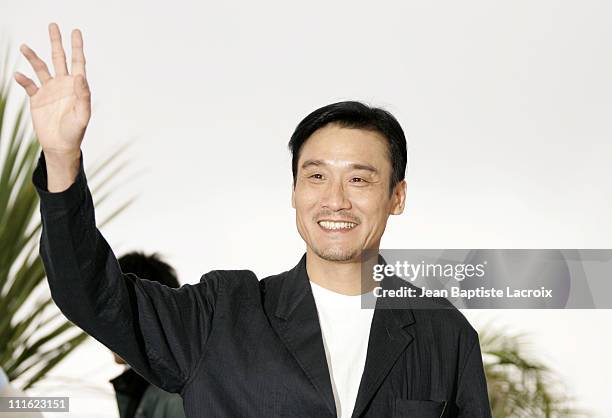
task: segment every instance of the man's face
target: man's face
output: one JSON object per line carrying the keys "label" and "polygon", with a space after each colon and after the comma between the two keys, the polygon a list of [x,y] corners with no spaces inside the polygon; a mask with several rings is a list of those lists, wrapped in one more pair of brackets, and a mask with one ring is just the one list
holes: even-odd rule
{"label": "man's face", "polygon": [[390,214],[399,214],[403,211],[406,189],[405,180],[395,186],[393,193],[388,194],[392,168],[389,159],[386,139],[376,132],[341,127],[335,124],[329,124],[318,130],[303,144],[299,158],[296,181],[292,196],[292,205],[296,210],[296,222],[298,230],[310,250],[322,259],[339,262],[358,261],[363,249],[378,249]]}

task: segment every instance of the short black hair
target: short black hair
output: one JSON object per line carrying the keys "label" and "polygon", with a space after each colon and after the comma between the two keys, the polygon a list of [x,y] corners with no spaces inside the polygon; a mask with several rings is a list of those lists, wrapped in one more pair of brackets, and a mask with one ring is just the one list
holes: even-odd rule
{"label": "short black hair", "polygon": [[141,278],[158,282],[172,288],[176,288],[180,287],[174,268],[168,264],[156,253],[149,255],[139,252],[134,251],[121,256],[118,260],[121,269],[123,273],[132,273]]}
{"label": "short black hair", "polygon": [[392,169],[389,194],[393,192],[394,187],[405,178],[405,174],[407,162],[407,147],[404,132],[396,118],[388,111],[378,107],[372,107],[357,101],[344,101],[327,105],[312,112],[301,121],[296,128],[288,144],[292,157],[293,186],[295,187],[297,178],[298,164],[301,148],[314,132],[327,125],[334,123],[342,127],[368,130],[376,132],[386,138],[388,146],[388,154]]}

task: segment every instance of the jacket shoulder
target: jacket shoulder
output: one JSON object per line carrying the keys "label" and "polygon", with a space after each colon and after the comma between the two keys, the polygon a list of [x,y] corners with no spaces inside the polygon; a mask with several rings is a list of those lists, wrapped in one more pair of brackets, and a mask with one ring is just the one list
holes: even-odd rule
{"label": "jacket shoulder", "polygon": [[464,343],[470,345],[474,344],[478,339],[478,333],[470,323],[462,312],[447,299],[443,297],[430,297],[426,298],[419,298],[413,299],[413,312],[415,317],[416,323],[446,335],[454,339],[459,339]]}
{"label": "jacket shoulder", "polygon": [[212,270],[202,275],[200,279],[200,283],[207,282],[214,282],[225,281],[234,283],[236,282],[255,281],[259,281],[256,275],[253,271],[244,269],[245,270],[227,270],[215,269],[217,270]]}
{"label": "jacket shoulder", "polygon": [[241,294],[245,296],[258,288],[258,284],[259,280],[254,272],[250,270],[212,270],[201,277],[199,285],[215,289],[215,293],[220,294],[226,294],[234,296]]}
{"label": "jacket shoulder", "polygon": [[411,309],[414,314],[416,322],[422,326],[426,326],[436,331],[457,332],[468,334],[477,335],[474,329],[459,309],[446,298],[441,296],[422,296],[422,289],[414,284],[407,282],[396,276],[388,276],[383,283],[383,287],[390,289],[396,289],[409,288],[417,296],[411,296],[386,299],[385,302],[391,304],[388,306],[399,307],[405,309]]}
{"label": "jacket shoulder", "polygon": [[262,288],[268,288],[275,287],[281,285],[284,279],[286,279],[287,275],[288,275],[289,271],[283,271],[283,272],[265,277],[260,281]]}

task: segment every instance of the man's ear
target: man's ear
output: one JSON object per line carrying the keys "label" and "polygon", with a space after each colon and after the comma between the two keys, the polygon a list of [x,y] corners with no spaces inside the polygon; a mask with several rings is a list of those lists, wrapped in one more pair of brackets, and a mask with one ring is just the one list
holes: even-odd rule
{"label": "man's ear", "polygon": [[393,192],[392,201],[392,205],[390,213],[394,215],[398,215],[402,213],[404,209],[407,189],[407,184],[405,178],[395,186]]}
{"label": "man's ear", "polygon": [[291,202],[292,208],[296,209],[295,208],[295,187],[296,186],[292,185]]}

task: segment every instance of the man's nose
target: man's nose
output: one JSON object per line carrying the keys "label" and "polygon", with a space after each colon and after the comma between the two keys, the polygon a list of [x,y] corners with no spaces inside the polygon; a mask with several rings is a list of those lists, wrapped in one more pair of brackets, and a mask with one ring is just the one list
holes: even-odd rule
{"label": "man's nose", "polygon": [[336,182],[329,182],[323,195],[321,204],[322,206],[331,210],[336,211],[343,209],[351,209],[351,204],[346,192],[344,186],[340,180]]}

